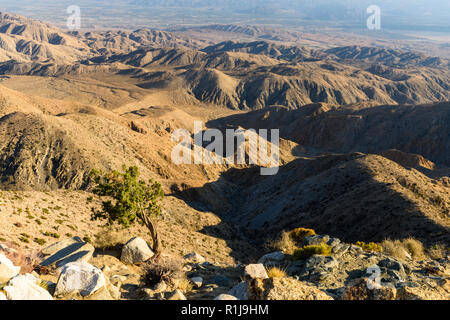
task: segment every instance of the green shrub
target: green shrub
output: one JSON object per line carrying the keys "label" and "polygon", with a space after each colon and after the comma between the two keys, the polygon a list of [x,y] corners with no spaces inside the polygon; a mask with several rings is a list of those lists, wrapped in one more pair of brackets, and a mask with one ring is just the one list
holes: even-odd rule
{"label": "green shrub", "polygon": [[303,260],[307,259],[313,255],[331,255],[332,249],[332,247],[324,243],[323,243],[319,245],[309,245],[295,250],[293,256],[295,261],[296,260]]}
{"label": "green shrub", "polygon": [[43,245],[47,242],[46,241],[45,239],[38,238],[34,238],[34,242],[42,246]]}
{"label": "green shrub", "polygon": [[359,241],[355,243],[355,245],[361,247],[363,250],[367,251],[371,251],[380,252],[382,251],[382,249],[381,245],[377,244],[373,242],[367,243],[360,241]]}
{"label": "green shrub", "polygon": [[313,229],[301,228],[296,228],[290,232],[290,235],[295,242],[300,243],[304,240],[303,239],[309,236],[317,235],[316,234],[316,233]]}

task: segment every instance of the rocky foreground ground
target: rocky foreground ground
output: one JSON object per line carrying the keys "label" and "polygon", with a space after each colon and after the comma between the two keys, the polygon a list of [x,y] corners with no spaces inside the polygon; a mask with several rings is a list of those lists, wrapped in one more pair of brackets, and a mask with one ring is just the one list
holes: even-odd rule
{"label": "rocky foreground ground", "polygon": [[418,261],[405,253],[405,260],[396,259],[382,252],[366,250],[359,246],[344,243],[327,235],[313,235],[303,238],[302,247],[326,244],[332,251],[327,254],[314,254],[307,257],[295,259],[292,255],[279,251],[263,255],[256,264],[240,265],[210,263],[197,253],[193,252],[187,255],[180,261],[164,255],[158,260],[152,260],[153,253],[144,239],[137,237],[130,239],[120,250],[100,251],[78,237],[68,238],[42,249],[39,256],[32,257],[6,245],[0,245],[0,300],[120,300],[129,299],[154,300],[314,300],[450,300],[450,256]]}

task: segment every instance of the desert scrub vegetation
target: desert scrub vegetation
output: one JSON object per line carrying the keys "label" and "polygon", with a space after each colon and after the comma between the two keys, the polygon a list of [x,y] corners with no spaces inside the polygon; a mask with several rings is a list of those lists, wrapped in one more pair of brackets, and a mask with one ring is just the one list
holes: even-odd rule
{"label": "desert scrub vegetation", "polygon": [[136,222],[145,225],[149,231],[152,239],[153,244],[152,248],[155,254],[152,259],[158,259],[162,252],[162,247],[160,238],[158,234],[155,222],[153,220],[161,215],[161,208],[158,201],[164,198],[164,194],[161,184],[151,179],[147,182],[139,179],[139,170],[137,166],[126,167],[125,164],[122,168],[122,172],[114,171],[106,174],[94,169],[91,173],[95,186],[92,192],[96,195],[102,197],[107,197],[107,200],[102,201],[100,210],[92,207],[92,220],[107,220],[107,226],[117,222],[119,226],[127,228]]}
{"label": "desert scrub vegetation", "polygon": [[426,250],[427,255],[432,259],[440,259],[446,257],[450,252],[449,247],[448,247],[443,244],[435,244]]}
{"label": "desert scrub vegetation", "polygon": [[304,260],[314,255],[331,255],[332,249],[332,247],[324,243],[323,243],[319,245],[308,245],[301,248],[296,249],[294,252],[293,256],[294,260]]}
{"label": "desert scrub vegetation", "polygon": [[269,278],[282,278],[287,277],[287,274],[285,270],[278,267],[271,267],[266,269],[267,273],[267,274]]}
{"label": "desert scrub vegetation", "polygon": [[281,235],[278,239],[274,241],[269,243],[268,248],[282,251],[287,254],[292,255],[299,247],[304,239],[309,236],[316,235],[316,233],[313,229],[301,228],[297,228],[290,231],[283,231]]}
{"label": "desert scrub vegetation", "polygon": [[176,262],[172,260],[166,260],[162,261],[157,261],[159,262],[151,261],[147,262],[144,267],[144,271],[141,277],[141,284],[146,287],[153,287],[159,283],[164,282],[168,285],[178,287],[182,286],[182,280],[185,279],[182,270],[181,264]]}
{"label": "desert scrub vegetation", "polygon": [[94,239],[93,243],[94,247],[104,251],[109,250],[120,250],[123,245],[130,237],[126,234],[117,230],[102,230],[102,231],[94,235]]}
{"label": "desert scrub vegetation", "polygon": [[366,243],[361,241],[359,241],[355,243],[355,245],[360,247],[365,251],[370,251],[381,252],[382,250],[382,249],[381,245],[373,242]]}
{"label": "desert scrub vegetation", "polygon": [[298,244],[301,244],[305,237],[316,235],[316,234],[315,230],[311,229],[303,228],[297,228],[293,230],[290,233],[291,238]]}
{"label": "desert scrub vegetation", "polygon": [[390,255],[399,259],[404,259],[402,260],[408,259],[408,255],[415,260],[423,260],[427,259],[426,250],[421,242],[413,238],[406,238],[408,239],[396,240],[392,240],[388,239],[383,241],[381,245],[382,251]]}

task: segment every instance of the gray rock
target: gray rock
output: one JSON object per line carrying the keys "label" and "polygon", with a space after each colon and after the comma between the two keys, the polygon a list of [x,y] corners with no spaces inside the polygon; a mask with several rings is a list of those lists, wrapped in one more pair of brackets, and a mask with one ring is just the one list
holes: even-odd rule
{"label": "gray rock", "polygon": [[333,248],[340,244],[341,243],[340,239],[336,238],[332,238],[326,243]]}
{"label": "gray rock", "polygon": [[44,249],[46,253],[52,252],[51,256],[47,258],[39,264],[42,266],[49,266],[54,265],[59,268],[69,263],[74,262],[88,262],[91,258],[95,250],[95,248],[90,244],[82,241],[78,241],[78,237],[70,238],[54,244]]}
{"label": "gray rock", "polygon": [[327,235],[312,235],[314,236],[309,236],[304,238],[302,244],[306,246],[307,245],[319,245],[323,243],[327,243],[330,241],[330,237]]}
{"label": "gray rock", "polygon": [[154,254],[152,250],[149,247],[145,240],[139,237],[134,237],[127,242],[123,247],[120,260],[127,264],[134,264],[144,262],[151,258]]}
{"label": "gray rock", "polygon": [[189,262],[198,263],[202,264],[203,263],[207,260],[199,254],[195,252],[193,252],[184,256],[183,259],[189,261]]}
{"label": "gray rock", "polygon": [[8,281],[12,278],[19,274],[21,268],[17,266],[14,266],[14,265],[11,260],[6,257],[3,253],[0,253],[0,283],[4,283]]}
{"label": "gray rock", "polygon": [[305,261],[301,260],[297,261],[294,261],[290,263],[287,267],[286,272],[290,275],[297,275],[304,272],[305,266]]}
{"label": "gray rock", "polygon": [[227,294],[221,294],[214,299],[215,300],[230,300],[228,301],[235,300],[239,300],[239,299],[231,295]]}
{"label": "gray rock", "polygon": [[285,255],[282,251],[278,251],[276,252],[275,252],[268,254],[265,255],[259,259],[258,263],[268,266],[277,265],[281,263],[282,263],[286,256]]}
{"label": "gray rock", "polygon": [[83,296],[88,296],[106,285],[106,280],[101,270],[96,267],[84,262],[72,262],[63,266],[56,286],[55,295],[59,296],[69,294],[75,292],[79,292]]}
{"label": "gray rock", "polygon": [[177,289],[177,290],[165,294],[165,299],[170,300],[187,300],[187,299],[181,290]]}
{"label": "gray rock", "polygon": [[258,279],[256,278],[263,279],[267,279],[268,277],[266,270],[263,264],[250,264],[246,266],[244,272],[245,277],[248,277],[252,279]]}
{"label": "gray rock", "polygon": [[405,278],[406,274],[402,263],[394,259],[390,258],[387,258],[380,261],[379,261],[378,265],[381,267],[392,270],[400,272],[401,276]]}
{"label": "gray rock", "polygon": [[202,286],[203,282],[203,278],[201,277],[194,277],[189,280],[198,288],[200,288]]}
{"label": "gray rock", "polygon": [[246,282],[242,282],[238,284],[229,291],[228,294],[237,298],[237,300],[248,300],[248,286]]}
{"label": "gray rock", "polygon": [[19,275],[11,279],[8,284],[4,289],[8,300],[53,300],[53,299],[49,292],[40,286],[39,285],[40,280],[30,274],[26,274],[24,275]]}

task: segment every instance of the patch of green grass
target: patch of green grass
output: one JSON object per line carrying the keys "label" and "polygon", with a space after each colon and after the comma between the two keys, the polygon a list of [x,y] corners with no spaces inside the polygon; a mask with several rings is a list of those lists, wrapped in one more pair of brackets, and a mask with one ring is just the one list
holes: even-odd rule
{"label": "patch of green grass", "polygon": [[53,237],[51,238],[59,239],[60,237],[61,236],[57,233],[54,233],[46,231],[47,232],[40,232],[44,235],[48,237]]}
{"label": "patch of green grass", "polygon": [[296,249],[293,254],[294,260],[305,260],[314,255],[331,255],[332,249],[332,247],[324,243],[323,243],[319,245],[311,245],[305,246],[301,248]]}
{"label": "patch of green grass", "polygon": [[381,252],[382,250],[382,249],[381,245],[377,244],[373,242],[367,243],[360,241],[359,241],[355,243],[355,245],[360,247],[365,251],[370,251]]}
{"label": "patch of green grass", "polygon": [[42,211],[44,214],[49,214],[49,209],[47,208],[43,208]]}
{"label": "patch of green grass", "polygon": [[35,221],[38,225],[42,225],[42,221],[38,219],[35,220]]}
{"label": "patch of green grass", "polygon": [[45,239],[38,238],[34,238],[34,239],[33,241],[38,244],[42,246],[43,245],[47,242],[46,241]]}

